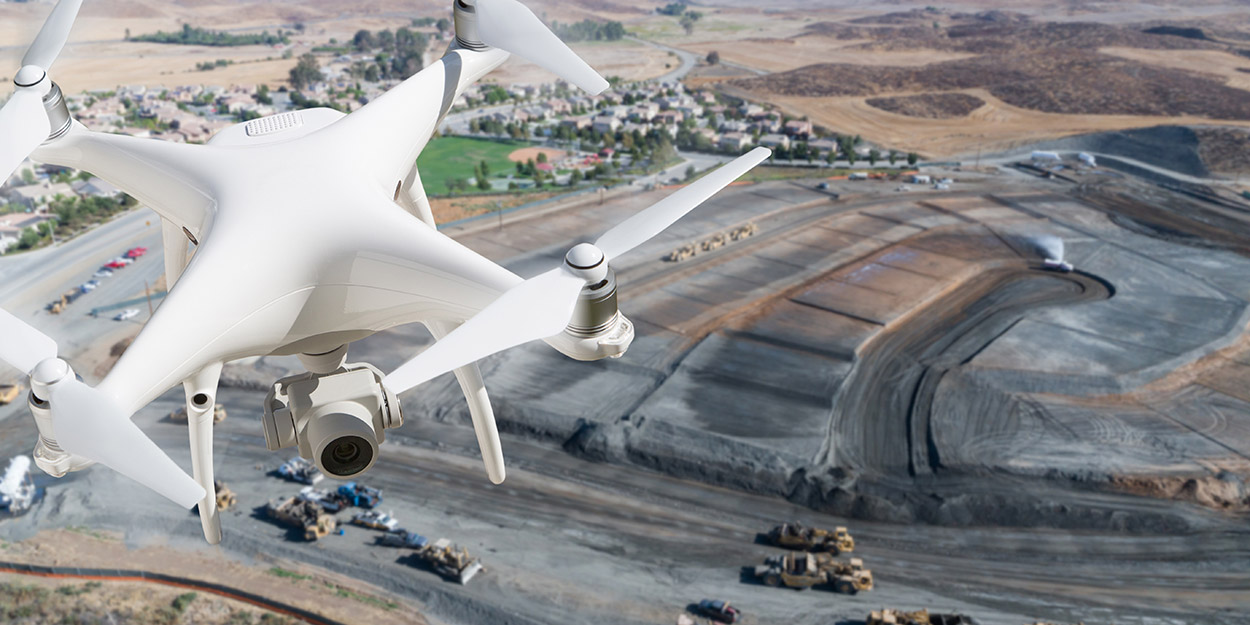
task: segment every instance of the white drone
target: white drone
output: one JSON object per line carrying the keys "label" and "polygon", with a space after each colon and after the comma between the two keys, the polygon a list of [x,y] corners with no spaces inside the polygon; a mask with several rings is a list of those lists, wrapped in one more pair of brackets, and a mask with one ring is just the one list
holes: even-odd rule
{"label": "white drone", "polygon": [[[38,466],[55,477],[99,462],[188,508],[197,503],[207,541],[220,542],[212,461],[212,414],[222,363],[256,355],[297,354],[309,372],[277,381],[266,400],[264,426],[268,448],[293,447],[332,477],[347,478],[371,468],[386,429],[403,424],[397,395],[451,370],[465,393],[489,479],[504,481],[503,458],[495,422],[476,360],[539,338],[573,359],[592,360],[622,355],[633,339],[633,326],[617,309],[615,280],[608,263],[650,239],[770,155],[758,148],[619,224],[596,240],[570,249],[562,265],[526,281],[438,232],[414,162],[461,92],[517,53],[595,95],[609,84],[517,0],[454,0],[456,38],[440,60],[350,115],[323,108],[284,113],[225,128],[206,145],[178,144],[89,131],[71,118],[60,89],[46,73],[67,40],[82,0],[60,0],[27,52],[15,77],[16,91],[0,111],[0,181],[26,158],[91,171],[159,213],[170,293],[110,373],[94,388],[77,379],[52,339],[0,309],[0,358],[31,376],[29,405],[40,433],[33,455]],[[133,414],[180,381],[186,392],[194,479],[190,477],[130,420]],[[346,364],[347,344],[389,328],[415,322],[425,323],[438,342],[386,376],[369,364]]]}

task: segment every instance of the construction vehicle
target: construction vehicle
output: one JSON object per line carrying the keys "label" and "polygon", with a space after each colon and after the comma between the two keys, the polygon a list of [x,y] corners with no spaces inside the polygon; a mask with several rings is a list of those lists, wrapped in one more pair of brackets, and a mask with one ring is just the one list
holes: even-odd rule
{"label": "construction vehicle", "polygon": [[382,512],[375,510],[367,510],[356,513],[350,521],[354,524],[369,528],[390,531],[398,528],[398,521],[391,514]]}
{"label": "construction vehicle", "polygon": [[41,493],[41,489],[37,488],[31,478],[30,471],[31,457],[24,455],[20,455],[12,458],[0,483],[0,512],[6,513],[10,515],[17,515],[29,510]]}
{"label": "construction vehicle", "polygon": [[317,469],[315,465],[301,457],[294,457],[278,467],[277,471],[278,475],[289,480],[309,485],[314,485],[324,479],[324,475]]}
{"label": "construction vehicle", "polygon": [[224,511],[234,505],[237,501],[237,496],[222,480],[215,480],[214,485],[216,496],[216,502],[218,511]]}
{"label": "construction vehicle", "polygon": [[403,547],[415,549],[424,549],[429,543],[428,539],[422,535],[400,528],[391,530],[381,536],[376,540],[379,545],[394,547]]}
{"label": "construction vehicle", "polygon": [[345,498],[346,502],[350,505],[363,508],[370,509],[378,505],[382,502],[382,493],[380,489],[373,488],[365,486],[354,481],[339,486],[337,493]]}
{"label": "construction vehicle", "polygon": [[975,625],[976,621],[970,617],[959,614],[931,614],[926,610],[910,612],[887,608],[871,611],[866,621],[866,625]]}
{"label": "construction vehicle", "polygon": [[780,585],[803,590],[819,585],[830,585],[835,592],[845,594],[855,594],[860,591],[871,590],[874,584],[871,571],[863,568],[862,559],[852,558],[849,562],[835,559],[828,554],[793,551],[786,554],[768,558],[763,565],[755,567],[755,574],[766,585],[775,587]]}
{"label": "construction vehicle", "polygon": [[773,528],[767,535],[768,540],[771,544],[791,550],[816,551],[826,551],[834,555],[854,551],[854,541],[846,527],[839,526],[832,531],[804,526],[801,522],[784,523]]}
{"label": "construction vehicle", "polygon": [[[171,422],[180,423],[188,423],[186,407],[184,406],[171,412],[168,417]],[[213,409],[213,420],[214,424],[221,423],[227,416],[226,410],[222,404],[216,403]]]}
{"label": "construction vehicle", "polygon": [[413,553],[415,562],[424,565],[445,578],[466,585],[475,575],[484,570],[479,559],[470,555],[466,549],[453,545],[447,538],[441,538],[432,544]]}
{"label": "construction vehicle", "polygon": [[724,246],[731,242],[742,240],[753,235],[758,231],[758,227],[752,221],[743,225],[710,236],[697,243],[687,244],[677,248],[668,254],[664,259],[673,262],[679,262],[693,257],[701,251],[708,252]]}
{"label": "construction vehicle", "polygon": [[16,400],[23,389],[23,386],[19,384],[2,384],[0,387],[0,405],[6,405]]}
{"label": "construction vehicle", "polygon": [[335,513],[343,509],[347,504],[346,499],[336,491],[330,491],[314,489],[312,486],[307,486],[300,490],[299,498],[303,500],[318,504],[326,511],[330,513]]}
{"label": "construction vehicle", "polygon": [[326,513],[318,504],[302,500],[296,496],[283,500],[274,500],[269,502],[266,508],[267,515],[283,524],[304,530],[304,540],[312,541],[328,535],[336,529],[337,521],[334,516]]}
{"label": "construction vehicle", "polygon": [[52,314],[60,314],[68,306],[85,293],[80,288],[76,287],[60,295],[59,299],[52,302],[45,308]]}

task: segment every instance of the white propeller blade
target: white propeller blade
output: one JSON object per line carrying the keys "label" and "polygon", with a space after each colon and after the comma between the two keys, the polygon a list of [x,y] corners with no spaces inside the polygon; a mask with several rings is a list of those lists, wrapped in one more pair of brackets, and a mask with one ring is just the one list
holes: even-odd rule
{"label": "white propeller blade", "polygon": [[[204,489],[189,476],[132,422],[129,415],[107,394],[73,378],[58,381],[49,379],[50,404],[57,443],[66,451],[105,465],[139,482],[188,509],[204,496]],[[41,362],[58,356],[56,342],[11,313],[0,310],[0,359],[28,374]]]}
{"label": "white propeller blade", "polygon": [[753,150],[627,219],[602,235],[595,243],[610,261],[631,250],[666,229],[686,214],[770,156],[771,152],[768,148],[758,147]]}
{"label": "white propeller blade", "polygon": [[520,56],[543,67],[593,95],[598,94],[608,88],[609,83],[564,43],[529,9],[516,0],[476,0],[469,3],[474,5],[477,17],[478,35],[483,43]]}
{"label": "white propeller blade", "polygon": [[61,0],[50,14],[41,30],[28,49],[22,60],[22,66],[34,65],[47,71],[59,55],[68,39],[71,30],[83,0]]}
{"label": "white propeller blade", "polygon": [[128,414],[108,395],[77,380],[67,380],[54,386],[51,402],[58,444],[68,452],[91,459],[135,480],[189,510],[205,496],[205,490],[175,463],[133,423]]}
{"label": "white propeller blade", "polygon": [[4,182],[17,168],[51,133],[51,124],[42,102],[42,96],[39,90],[32,88],[27,89],[19,88],[0,110],[0,185]]}
{"label": "white propeller blade", "polygon": [[57,354],[57,346],[54,340],[5,310],[0,309],[0,342],[0,359],[29,375],[38,363],[49,358],[54,358]]}
{"label": "white propeller blade", "polygon": [[550,337],[563,331],[572,314],[585,280],[562,267],[560,267],[526,281],[507,291],[480,312],[426,350],[388,375],[382,382],[395,393],[402,393],[437,376],[505,349],[534,340]]}

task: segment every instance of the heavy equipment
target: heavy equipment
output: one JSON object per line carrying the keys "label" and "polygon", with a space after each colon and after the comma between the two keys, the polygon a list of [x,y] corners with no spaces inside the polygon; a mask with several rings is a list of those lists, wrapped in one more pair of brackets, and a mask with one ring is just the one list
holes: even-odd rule
{"label": "heavy equipment", "polygon": [[272,518],[286,525],[303,529],[305,540],[316,540],[329,534],[337,528],[337,521],[334,516],[326,513],[318,504],[302,500],[298,497],[291,497],[284,500],[271,500],[266,507],[267,514]]}
{"label": "heavy equipment", "polygon": [[23,386],[19,384],[0,384],[0,405],[6,405],[17,399],[23,389]]}
{"label": "heavy equipment", "polygon": [[781,585],[802,590],[819,585],[830,585],[835,592],[846,594],[855,594],[862,590],[871,590],[873,586],[872,572],[863,568],[862,559],[852,558],[849,562],[835,559],[828,554],[793,551],[786,554],[767,558],[763,565],[755,567],[755,576],[762,579],[765,585],[777,587]]}
{"label": "heavy equipment", "polygon": [[234,505],[237,501],[237,496],[222,480],[215,480],[214,484],[216,495],[216,502],[218,511],[224,511]]}
{"label": "heavy equipment", "polygon": [[784,523],[773,528],[767,535],[769,543],[788,549],[810,551],[826,551],[834,555],[854,551],[854,540],[845,527],[840,526],[831,531],[827,529],[807,527],[800,522],[796,521],[791,523]]}
{"label": "heavy equipment", "polygon": [[910,612],[889,608],[871,611],[866,621],[866,625],[976,625],[976,621],[970,617],[960,614],[945,614],[929,613],[926,609]]}
{"label": "heavy equipment", "polygon": [[369,528],[390,531],[398,528],[398,521],[390,513],[383,513],[377,510],[367,510],[356,513],[351,519],[351,523]]}
{"label": "heavy equipment", "polygon": [[432,544],[414,553],[416,562],[422,564],[447,579],[455,581],[461,584],[466,584],[476,575],[484,569],[479,559],[470,555],[467,549],[452,544],[449,539],[441,538]]}

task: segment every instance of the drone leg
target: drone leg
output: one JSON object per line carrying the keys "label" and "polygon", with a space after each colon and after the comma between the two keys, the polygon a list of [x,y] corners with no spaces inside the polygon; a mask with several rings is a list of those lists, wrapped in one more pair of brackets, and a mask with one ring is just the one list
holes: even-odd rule
{"label": "drone leg", "polygon": [[192,460],[193,477],[205,490],[205,498],[197,504],[205,538],[209,544],[219,544],[222,536],[214,482],[213,447],[213,424],[215,400],[222,364],[216,363],[199,371],[183,383],[187,399],[186,404]]}
{"label": "drone leg", "polygon": [[396,194],[395,200],[410,213],[417,217],[432,228],[436,228],[431,206],[424,188],[416,165],[414,164],[408,176],[401,182]]}
{"label": "drone leg", "polygon": [[[490,481],[496,484],[502,483],[506,476],[501,443],[492,409],[480,370],[475,362],[453,370],[467,402],[483,459]],[[456,324],[440,321],[432,321],[425,323],[436,339],[440,339],[456,328]]]}

